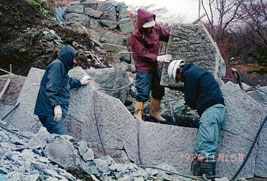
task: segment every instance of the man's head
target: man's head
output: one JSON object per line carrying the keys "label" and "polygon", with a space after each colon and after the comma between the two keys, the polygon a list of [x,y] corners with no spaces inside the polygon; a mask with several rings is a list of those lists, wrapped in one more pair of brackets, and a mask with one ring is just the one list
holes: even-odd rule
{"label": "man's head", "polygon": [[186,63],[182,60],[174,60],[169,64],[168,69],[168,74],[169,78],[171,78],[177,81],[178,80],[183,81],[183,79],[181,75],[182,69],[183,71],[183,67],[185,64]]}
{"label": "man's head", "polygon": [[137,13],[138,19],[138,23],[137,25],[139,29],[143,29],[141,30],[145,32],[150,32],[155,25],[155,16],[156,18],[155,14],[149,12],[143,9],[138,9]]}
{"label": "man's head", "polygon": [[72,46],[68,45],[64,45],[60,52],[58,56],[58,59],[60,59],[67,69],[68,70],[72,69],[74,65],[75,64],[77,63],[76,56],[78,52],[78,51],[73,48]]}
{"label": "man's head", "polygon": [[142,27],[144,32],[148,33],[152,31],[153,27],[155,26],[155,22],[154,17],[150,17],[145,23]]}

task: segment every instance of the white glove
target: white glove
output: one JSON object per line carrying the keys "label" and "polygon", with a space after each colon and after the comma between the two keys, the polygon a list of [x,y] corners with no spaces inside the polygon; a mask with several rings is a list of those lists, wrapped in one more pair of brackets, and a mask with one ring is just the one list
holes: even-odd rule
{"label": "white glove", "polygon": [[54,121],[58,122],[59,121],[61,120],[62,116],[62,111],[60,105],[58,105],[54,107]]}
{"label": "white glove", "polygon": [[172,58],[173,57],[169,54],[167,54],[165,55],[157,56],[157,61],[160,62],[170,62],[170,61]]}
{"label": "white glove", "polygon": [[88,75],[84,75],[84,76],[80,81],[81,84],[84,85],[88,84],[90,81],[91,80],[93,79]]}

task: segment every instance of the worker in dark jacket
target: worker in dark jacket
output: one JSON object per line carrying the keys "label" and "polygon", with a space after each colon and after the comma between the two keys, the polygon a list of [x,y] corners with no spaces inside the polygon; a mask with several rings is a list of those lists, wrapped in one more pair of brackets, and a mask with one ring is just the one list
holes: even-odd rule
{"label": "worker in dark jacket", "polygon": [[61,50],[57,59],[52,62],[48,65],[44,74],[42,78],[38,95],[34,111],[34,114],[38,115],[39,118],[43,126],[47,128],[48,132],[62,135],[67,133],[66,124],[65,126],[64,119],[67,114],[68,110],[70,94],[70,88],[79,88],[83,85],[87,84],[91,78],[86,74],[80,81],[69,77],[67,72],[77,63],[76,58],[77,51],[70,45],[65,45]]}
{"label": "worker in dark jacket", "polygon": [[137,91],[134,116],[139,120],[142,121],[142,114],[144,110],[144,102],[149,99],[150,91],[152,91],[152,96],[150,110],[150,115],[154,118],[159,121],[166,121],[159,113],[160,105],[161,100],[164,94],[164,87],[160,86],[160,82],[161,72],[159,68],[159,62],[170,61],[172,56],[166,55],[159,56],[159,41],[163,41],[167,42],[169,38],[170,34],[164,29],[159,25],[155,23],[155,15],[142,9],[138,9],[138,24],[136,28],[132,33],[130,39],[133,56],[135,63],[136,71],[136,89]]}
{"label": "worker in dark jacket", "polygon": [[168,70],[168,74],[170,78],[184,82],[184,95],[185,103],[193,109],[196,109],[200,117],[199,129],[195,146],[194,151],[197,156],[192,163],[192,169],[193,175],[198,176],[205,174],[209,176],[215,175],[215,169],[216,163],[215,161],[217,156],[218,138],[225,121],[226,117],[226,112],[224,104],[224,99],[221,91],[219,85],[214,78],[213,75],[206,70],[191,63],[185,64],[183,60],[173,60],[169,65]]}

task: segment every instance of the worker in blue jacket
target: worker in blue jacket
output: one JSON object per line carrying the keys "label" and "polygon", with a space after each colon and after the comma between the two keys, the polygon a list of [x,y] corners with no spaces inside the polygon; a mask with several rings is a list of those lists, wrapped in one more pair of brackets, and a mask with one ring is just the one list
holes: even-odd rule
{"label": "worker in blue jacket", "polygon": [[62,135],[67,133],[67,129],[64,120],[67,114],[68,110],[70,94],[70,88],[79,88],[83,85],[88,84],[90,80],[90,76],[86,75],[80,80],[73,79],[68,76],[68,71],[74,67],[77,62],[76,58],[77,52],[73,47],[69,45],[65,45],[61,50],[58,57],[52,62],[48,65],[42,78],[39,91],[37,98],[35,107],[34,112],[39,118],[43,126],[47,128],[48,132]]}
{"label": "worker in blue jacket", "polygon": [[180,81],[184,82],[184,96],[185,102],[191,109],[196,109],[200,117],[199,128],[194,150],[196,156],[192,163],[192,171],[194,176],[201,176],[205,174],[208,176],[215,176],[215,170],[216,162],[218,143],[218,138],[225,121],[226,117],[226,111],[224,103],[224,99],[221,91],[219,85],[211,73],[204,69],[191,63],[185,64],[183,60],[173,60],[169,65],[168,69],[168,73],[169,77],[175,79],[176,81]]}

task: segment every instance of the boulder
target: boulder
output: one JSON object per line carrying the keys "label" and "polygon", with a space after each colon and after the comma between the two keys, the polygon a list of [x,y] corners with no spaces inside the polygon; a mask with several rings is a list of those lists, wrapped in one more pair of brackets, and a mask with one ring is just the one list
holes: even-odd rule
{"label": "boulder", "polygon": [[91,8],[85,8],[85,14],[91,16],[89,17],[97,18],[97,19],[101,17],[102,13],[101,11],[98,11]]}
{"label": "boulder", "polygon": [[116,15],[116,9],[117,8],[113,7],[107,11],[104,11],[103,16],[102,14],[102,19],[107,20],[116,21],[117,20]]}
{"label": "boulder", "polygon": [[125,36],[110,32],[107,32],[105,33],[101,36],[100,41],[102,43],[109,43],[118,45],[123,46],[125,46],[127,41],[127,38]]}
{"label": "boulder", "polygon": [[65,15],[65,19],[70,22],[76,23],[84,25],[88,24],[90,19],[89,17],[83,14],[73,13],[69,13]]}
{"label": "boulder", "polygon": [[84,6],[82,5],[75,5],[71,6],[67,7],[67,8],[66,12],[69,13],[76,13],[83,14],[84,12]]}
{"label": "boulder", "polygon": [[[88,73],[99,86],[104,89],[117,89],[125,86],[129,84],[130,82],[129,78],[128,77],[125,72],[119,69],[113,68],[103,68],[105,69],[101,69],[91,70],[89,69],[84,72]],[[121,103],[125,103],[130,87],[125,87],[127,88],[115,91],[103,90],[106,94],[111,96],[117,98],[123,102]]]}
{"label": "boulder", "polygon": [[129,34],[132,33],[133,29],[134,31],[134,28],[131,18],[124,18],[120,20],[119,23],[119,27],[121,32],[125,34]]}
{"label": "boulder", "polygon": [[100,23],[103,27],[106,27],[110,30],[116,29],[118,25],[118,22],[117,21],[105,20],[101,20]]}
{"label": "boulder", "polygon": [[103,1],[101,2],[100,0],[98,3],[97,9],[102,10],[100,11],[104,11],[113,4],[111,3],[113,2],[109,2]]}
{"label": "boulder", "polygon": [[119,13],[118,14],[119,19],[128,18],[129,18],[129,15],[127,7],[125,3],[124,2],[120,2],[119,4],[118,2],[118,6],[117,9]]}
{"label": "boulder", "polygon": [[89,22],[90,22],[89,25],[90,23],[90,28],[95,29],[99,27],[100,27],[100,20],[95,19],[91,18]]}

